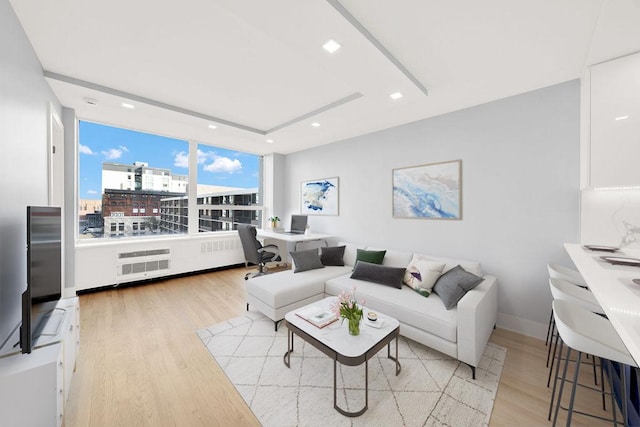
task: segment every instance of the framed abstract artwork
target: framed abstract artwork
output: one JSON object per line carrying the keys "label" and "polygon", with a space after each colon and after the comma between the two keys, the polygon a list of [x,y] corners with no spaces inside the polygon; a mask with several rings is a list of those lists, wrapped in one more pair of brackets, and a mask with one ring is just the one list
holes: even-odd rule
{"label": "framed abstract artwork", "polygon": [[451,161],[394,169],[392,173],[393,197],[393,218],[441,219],[462,220],[462,160]]}
{"label": "framed abstract artwork", "polygon": [[339,179],[337,177],[305,181],[301,182],[301,214],[314,215],[339,215]]}

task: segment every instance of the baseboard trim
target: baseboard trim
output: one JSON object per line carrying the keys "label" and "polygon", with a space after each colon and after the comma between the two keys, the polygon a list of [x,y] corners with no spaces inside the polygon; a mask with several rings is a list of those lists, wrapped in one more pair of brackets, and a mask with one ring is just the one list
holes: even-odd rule
{"label": "baseboard trim", "polygon": [[497,327],[519,333],[528,336],[544,340],[547,334],[548,324],[533,321],[504,313],[498,313],[497,320]]}

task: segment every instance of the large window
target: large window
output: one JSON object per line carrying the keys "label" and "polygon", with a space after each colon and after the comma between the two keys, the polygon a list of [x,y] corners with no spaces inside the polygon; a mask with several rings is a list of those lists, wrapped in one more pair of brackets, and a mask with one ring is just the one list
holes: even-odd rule
{"label": "large window", "polygon": [[260,224],[261,214],[261,204],[259,186],[260,180],[261,160],[259,156],[223,149],[202,144],[198,144],[198,181],[197,202],[199,214],[198,230],[202,232],[235,230],[238,223]]}
{"label": "large window", "polygon": [[[261,215],[259,197],[261,157],[171,138],[82,121],[79,125],[79,224],[80,238],[114,238],[189,233],[189,174],[197,174],[197,201],[199,221],[197,225],[191,225],[191,232],[220,231],[234,230],[239,222],[258,223]],[[189,168],[189,150],[197,150],[197,168]],[[230,204],[234,207],[222,209],[223,204]]]}

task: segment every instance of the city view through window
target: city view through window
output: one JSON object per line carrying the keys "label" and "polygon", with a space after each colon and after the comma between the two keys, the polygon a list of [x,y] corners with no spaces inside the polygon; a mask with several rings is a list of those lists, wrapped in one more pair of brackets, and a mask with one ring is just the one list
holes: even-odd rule
{"label": "city view through window", "polygon": [[[240,223],[260,224],[262,208],[259,197],[261,157],[254,155],[186,141],[84,121],[79,122],[79,226],[80,238],[115,238],[188,233],[190,225],[188,221],[188,193],[189,173],[197,174],[197,192],[198,224],[191,224],[192,230],[200,232],[231,231]],[[197,169],[189,169],[189,148],[197,150]]]}

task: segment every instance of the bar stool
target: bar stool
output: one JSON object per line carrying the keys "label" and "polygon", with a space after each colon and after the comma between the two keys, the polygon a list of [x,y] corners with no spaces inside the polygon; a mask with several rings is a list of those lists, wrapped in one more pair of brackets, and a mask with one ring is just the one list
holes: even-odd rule
{"label": "bar stool", "polygon": [[[605,318],[593,313],[584,307],[564,300],[556,299],[553,303],[553,310],[556,326],[563,343],[568,347],[555,409],[553,424],[555,426],[561,402],[572,350],[576,350],[578,353],[572,387],[566,425],[570,426],[574,408],[575,398],[582,355],[583,353],[604,359],[637,368],[637,365],[627,350],[610,322]],[[621,374],[622,394],[622,411],[624,418],[624,425],[627,425],[628,415],[625,374]],[[553,403],[558,377],[562,348],[558,356],[558,362],[551,400],[551,405]],[[611,394],[613,418],[614,425],[617,425],[615,402],[612,392]],[[597,417],[596,415],[583,413],[575,411],[584,415]],[[608,364],[611,379],[612,365]]]}
{"label": "bar stool", "polygon": [[[593,313],[604,315],[604,311],[597,301],[594,295],[589,291],[564,280],[550,277],[549,281],[550,289],[554,300],[564,300],[578,305]],[[547,387],[549,387],[554,364],[555,357],[558,344],[558,337],[555,335],[555,342],[553,345],[553,354],[551,357],[551,342],[549,345],[547,359],[547,366],[549,366],[549,360],[551,360],[551,364],[548,375]],[[595,359],[593,363],[595,385],[597,385],[597,379]]]}
{"label": "bar stool", "polygon": [[562,279],[554,278],[550,278],[549,283],[551,292],[554,299],[566,300],[574,303],[594,313],[604,314],[604,311],[593,294],[593,293],[581,287]]}
{"label": "bar stool", "polygon": [[[550,278],[560,279],[568,282],[580,287],[588,289],[586,282],[580,273],[573,269],[557,264],[549,263],[547,265],[548,273]],[[553,313],[551,313],[549,321],[547,335],[545,341],[545,345],[549,345],[550,336],[552,335],[554,326],[553,325]],[[548,354],[546,367],[549,363],[549,354]]]}
{"label": "bar stool", "polygon": [[557,264],[549,263],[547,265],[549,276],[552,278],[556,278],[564,280],[577,285],[581,287],[588,288],[588,286],[586,282],[580,273],[576,270],[572,269],[568,267]]}

